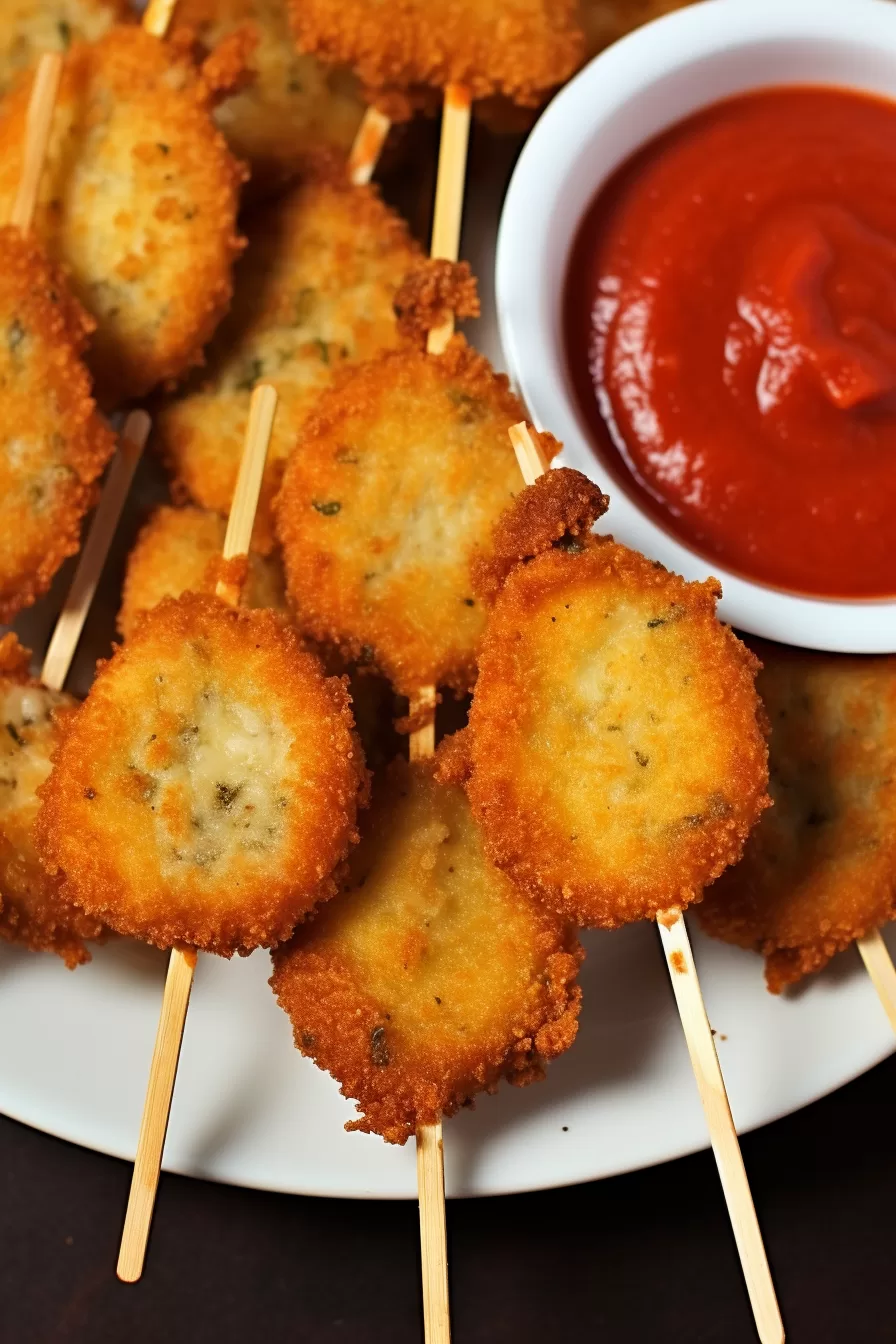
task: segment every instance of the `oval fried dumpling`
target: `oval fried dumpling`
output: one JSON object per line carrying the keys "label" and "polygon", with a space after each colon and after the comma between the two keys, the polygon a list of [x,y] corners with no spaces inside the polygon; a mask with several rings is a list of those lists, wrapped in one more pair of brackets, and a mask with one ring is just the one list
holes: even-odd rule
{"label": "oval fried dumpling", "polygon": [[61,563],[78,550],[82,521],[93,500],[96,481],[115,448],[114,436],[98,415],[91,394],[90,379],[81,357],[93,324],[71,296],[61,272],[47,261],[40,248],[13,228],[0,228],[0,525],[0,620],[6,621],[46,591]]}
{"label": "oval fried dumpling", "polygon": [[[53,257],[67,266],[75,294],[98,323],[89,358],[102,405],[118,404],[143,395],[162,381],[178,377],[196,363],[230,301],[232,261],[240,249],[234,225],[243,173],[212,121],[208,90],[187,57],[135,26],[115,28],[95,44],[74,43],[65,58],[34,227]],[[24,80],[0,104],[0,215],[8,215],[19,182],[31,80]]]}
{"label": "oval fried dumpling", "polygon": [[293,28],[299,48],[329,60],[351,66],[365,85],[378,94],[413,90],[422,86],[441,88],[452,82],[466,86],[475,100],[500,93],[523,105],[536,105],[574,72],[581,58],[583,44],[576,0],[344,0],[337,6],[330,0],[288,0]]}
{"label": "oval fried dumpling", "polygon": [[486,614],[473,592],[470,567],[498,518],[522,486],[506,432],[525,412],[506,381],[457,335],[442,356],[428,355],[407,347],[350,370],[320,398],[287,465],[277,507],[278,532],[282,544],[288,592],[304,631],[319,642],[340,648],[346,657],[376,665],[404,695],[431,683],[466,691],[472,684]]}
{"label": "oval fried dumpling", "polygon": [[252,47],[249,63],[251,81],[217,110],[215,119],[235,154],[252,166],[251,191],[265,190],[295,174],[308,152],[327,145],[347,156],[365,109],[354,79],[348,72],[322,67],[314,58],[298,53],[292,41],[283,0],[178,0],[171,27],[172,40],[179,41],[183,35],[193,35],[206,51],[214,48],[221,40],[245,29]]}
{"label": "oval fried dumpling", "polygon": [[207,354],[207,366],[184,395],[163,407],[155,422],[155,437],[182,496],[227,515],[237,476],[252,390],[261,379],[277,388],[278,404],[252,545],[264,553],[273,547],[272,498],[278,489],[285,460],[316,397],[345,363],[369,358],[399,341],[392,304],[402,278],[420,256],[403,220],[381,202],[374,188],[349,185],[343,165],[321,159],[299,187],[257,213],[248,221],[249,247],[237,269],[234,305]]}
{"label": "oval fried dumpling", "polygon": [[56,713],[67,710],[73,713],[76,703],[70,696],[49,690],[28,676],[29,655],[11,633],[0,639],[0,842],[0,937],[10,942],[21,944],[35,951],[51,951],[60,956],[71,969],[91,959],[84,942],[102,936],[103,924],[67,903],[61,895],[59,878],[48,875],[39,861],[34,838],[34,823],[39,807],[37,790],[50,773],[52,755],[60,734]]}
{"label": "oval fried dumpling", "polygon": [[50,871],[63,873],[63,894],[119,932],[165,947],[186,944],[227,955],[281,942],[316,904],[336,892],[333,874],[355,839],[355,814],[367,778],[342,681],[326,677],[316,657],[301,650],[296,634],[274,612],[229,608],[211,596],[188,594],[164,601],[144,617],[129,641],[103,666],[84,704],[68,725],[42,796],[37,826],[42,858]]}
{"label": "oval fried dumpling", "polygon": [[742,860],[710,889],[698,911],[701,925],[710,935],[765,954],[767,984],[772,993],[824,966],[837,951],[896,916],[896,657],[853,657],[813,653],[751,640],[764,665],[757,682],[771,724],[769,789],[774,804],[748,840]]}
{"label": "oval fried dumpling", "polygon": [[[224,543],[227,523],[219,514],[189,506],[180,508],[160,506],[145,523],[128,557],[117,627],[124,639],[130,638],[141,615],[156,606],[165,596],[176,597],[185,592],[213,592],[218,578],[217,567]],[[262,557],[253,553],[248,558],[248,571],[241,604],[251,608],[286,609],[284,582],[279,561],[272,557]]]}
{"label": "oval fried dumpling", "polygon": [[133,8],[124,0],[4,0],[0,17],[0,93],[4,93],[20,72],[36,65],[41,55],[47,52],[65,52],[73,40],[94,41],[104,35],[113,24],[126,22],[134,17]]}
{"label": "oval fried dumpling", "polygon": [[458,784],[439,780],[433,762],[409,765],[399,760],[378,785],[340,895],[274,954],[272,988],[292,1023],[297,1047],[338,1080],[343,1094],[356,1100],[363,1118],[346,1126],[402,1144],[420,1126],[452,1114],[479,1091],[493,1091],[503,1077],[522,1084],[541,1076],[543,1062],[567,1049],[575,1037],[581,992],[575,981],[583,953],[571,928],[532,902],[486,859],[463,790]]}
{"label": "oval fried dumpling", "polygon": [[[702,889],[740,856],[746,837],[766,804],[767,756],[760,702],[754,685],[758,661],[716,617],[717,582],[689,583],[622,545],[588,534],[567,538],[511,569],[495,598],[482,647],[470,721],[470,799],[491,858],[520,885],[581,925],[611,928],[699,899]],[[524,513],[537,486],[522,494],[517,509]]]}

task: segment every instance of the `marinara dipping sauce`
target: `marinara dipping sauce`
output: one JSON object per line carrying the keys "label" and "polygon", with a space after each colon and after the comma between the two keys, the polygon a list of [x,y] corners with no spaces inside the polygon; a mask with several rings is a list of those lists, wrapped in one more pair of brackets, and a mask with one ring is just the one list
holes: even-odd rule
{"label": "marinara dipping sauce", "polygon": [[804,87],[763,90],[709,107],[658,138],[620,169],[589,207],[571,255],[565,297],[567,355],[578,397],[601,450],[662,525],[712,561],[770,585],[808,594],[860,598],[896,595],[896,104],[846,90]]}

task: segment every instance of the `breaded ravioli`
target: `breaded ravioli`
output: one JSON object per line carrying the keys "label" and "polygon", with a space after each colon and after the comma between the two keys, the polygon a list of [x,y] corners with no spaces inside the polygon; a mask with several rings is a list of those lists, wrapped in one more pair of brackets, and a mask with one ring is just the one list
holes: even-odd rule
{"label": "breaded ravioli", "polygon": [[317,404],[288,463],[276,508],[289,594],[301,626],[312,638],[377,667],[405,695],[432,683],[465,692],[472,685],[486,613],[472,591],[471,564],[488,541],[491,528],[522,487],[507,436],[509,426],[523,417],[523,409],[505,379],[457,335],[442,356],[429,355],[407,347],[347,371]]}
{"label": "breaded ravioli", "polygon": [[34,823],[39,807],[37,790],[50,773],[51,755],[59,738],[58,712],[74,710],[76,702],[67,695],[49,690],[28,676],[29,654],[10,633],[0,640],[0,880],[0,938],[35,950],[57,953],[70,969],[91,959],[84,942],[102,936],[102,923],[68,904],[62,897],[59,878],[48,875],[39,861],[34,839]]}
{"label": "breaded ravioli", "polygon": [[276,387],[279,400],[253,539],[255,548],[266,553],[273,545],[272,499],[279,487],[284,463],[317,396],[345,363],[369,358],[399,341],[392,305],[401,280],[420,255],[403,221],[381,202],[374,188],[350,186],[342,163],[321,158],[297,189],[249,219],[249,249],[237,269],[234,306],[207,354],[207,367],[182,397],[163,406],[156,422],[156,440],[175,478],[176,493],[226,515],[237,476],[252,389],[262,379]]}
{"label": "breaded ravioli", "polygon": [[95,41],[104,35],[113,24],[134,21],[134,9],[124,0],[4,0],[0,17],[0,94],[4,93],[22,71],[34,67],[44,52],[65,52],[74,40]]}
{"label": "breaded ravioli", "polygon": [[[567,535],[545,550],[543,528],[537,554],[523,552],[495,596],[481,650],[469,730],[469,797],[490,857],[521,886],[582,926],[611,928],[698,900],[703,889],[741,855],[745,839],[766,804],[767,754],[761,706],[754,684],[758,661],[716,616],[717,582],[689,583],[628,548],[590,534]],[[515,511],[525,514],[531,496],[525,491]],[[505,538],[514,534],[512,519],[501,526]]]}
{"label": "breaded ravioli", "polygon": [[251,46],[249,61],[251,80],[244,89],[217,110],[215,119],[235,154],[251,166],[251,193],[267,190],[294,175],[308,152],[325,145],[347,156],[365,109],[353,76],[347,72],[321,66],[313,57],[300,54],[292,43],[284,0],[178,0],[170,32],[176,42],[192,34],[206,52],[236,32],[245,31]]}
{"label": "breaded ravioli", "polygon": [[81,358],[93,325],[71,294],[60,270],[48,262],[39,246],[12,228],[0,228],[0,523],[0,620],[6,621],[46,591],[63,560],[78,550],[82,521],[93,500],[96,481],[114,450],[114,436],[98,415],[92,396],[89,374]]}
{"label": "breaded ravioli", "polygon": [[[141,615],[156,606],[165,597],[176,597],[185,592],[213,592],[218,578],[217,570],[226,532],[226,522],[220,515],[190,506],[179,508],[160,506],[153,513],[141,530],[128,559],[117,626],[123,638],[130,638]],[[278,559],[253,554],[248,557],[249,567],[241,605],[253,608],[286,609],[283,574]]]}
{"label": "breaded ravioli", "polygon": [[296,634],[274,612],[231,608],[209,595],[189,594],[164,601],[141,620],[132,636],[101,669],[86,701],[67,725],[42,795],[37,831],[41,857],[50,872],[62,874],[62,893],[117,931],[165,947],[185,944],[227,956],[283,941],[316,904],[336,893],[334,874],[354,841],[356,808],[367,778],[342,681],[326,677],[317,658],[301,649]]}
{"label": "breaded ravioli", "polygon": [[[209,89],[187,57],[137,27],[116,27],[95,44],[74,43],[66,55],[34,227],[53,258],[67,266],[75,294],[98,323],[88,357],[102,405],[116,405],[144,395],[159,383],[179,377],[200,360],[202,350],[230,302],[232,263],[240,248],[235,228],[239,189],[244,174],[212,120]],[[0,104],[0,213],[8,215],[19,182],[31,79],[19,83]]]}
{"label": "breaded ravioli", "polygon": [[468,88],[474,100],[500,93],[523,105],[536,105],[574,72],[582,56],[583,42],[575,0],[341,0],[289,0],[292,25],[300,49],[353,68],[365,86],[379,95],[458,83]]}
{"label": "breaded ravioli", "polygon": [[390,1142],[403,1143],[420,1127],[452,1114],[478,1092],[495,1090],[502,1077],[521,1085],[542,1076],[544,1062],[568,1048],[575,1037],[581,992],[575,981],[583,954],[573,931],[518,890],[486,857],[461,786],[438,778],[433,762],[410,765],[398,760],[377,786],[341,894],[274,954],[273,990],[292,1023],[297,1047],[336,1078],[344,1095],[356,1100],[362,1117],[345,1128],[377,1133]]}
{"label": "breaded ravioli", "polygon": [[896,916],[896,658],[823,655],[750,640],[764,665],[757,682],[770,720],[770,791],[774,804],[748,840],[743,859],[708,891],[699,911],[700,924],[710,935],[765,954],[767,986],[774,993],[826,964],[834,954]]}

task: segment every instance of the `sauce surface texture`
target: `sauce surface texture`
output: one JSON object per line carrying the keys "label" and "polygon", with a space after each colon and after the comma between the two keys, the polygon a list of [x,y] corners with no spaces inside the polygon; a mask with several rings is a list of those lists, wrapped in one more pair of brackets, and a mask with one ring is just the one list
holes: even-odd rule
{"label": "sauce surface texture", "polygon": [[745,95],[703,110],[649,144],[615,174],[588,209],[571,253],[564,300],[567,356],[576,394],[600,452],[624,486],[675,536],[720,565],[770,585],[808,594],[858,598],[896,595],[896,104],[834,88],[781,88]]}

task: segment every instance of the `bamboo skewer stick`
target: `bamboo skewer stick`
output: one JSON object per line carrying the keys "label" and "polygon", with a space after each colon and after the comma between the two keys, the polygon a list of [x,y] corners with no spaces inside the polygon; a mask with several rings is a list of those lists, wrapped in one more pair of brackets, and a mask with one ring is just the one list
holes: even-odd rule
{"label": "bamboo skewer stick", "polygon": [[150,0],[142,19],[142,27],[149,35],[164,39],[178,0]]}
{"label": "bamboo skewer stick", "polygon": [[[171,953],[151,1065],[116,1273],[123,1282],[136,1282],[142,1276],[158,1184],[182,1040],[197,957],[195,950],[175,948]],[[276,390],[269,385],[258,385],[252,395],[244,449],[223,548],[223,559],[228,560],[248,553],[277,400]],[[233,607],[239,602],[239,590],[223,580],[217,584],[216,595]]]}
{"label": "bamboo skewer stick", "polygon": [[60,690],[65,682],[127,495],[150,431],[150,418],[143,410],[129,413],[122,433],[119,448],[110,468],[67,598],[58,619],[45,655],[41,676],[42,683],[51,689]]}
{"label": "bamboo skewer stick", "polygon": [[[763,1344],[780,1344],[784,1339],[783,1325],[722,1075],[682,912],[676,907],[657,915],[657,922],[681,1022],[708,1128],[759,1338]],[[531,484],[549,468],[536,437],[524,422],[510,428],[509,435],[526,485]]]}
{"label": "bamboo skewer stick", "polygon": [[362,186],[370,182],[383,149],[391,127],[390,119],[374,107],[368,106],[357,132],[349,154],[348,165],[349,180],[353,185]]}
{"label": "bamboo skewer stick", "polygon": [[46,53],[40,59],[34,80],[26,118],[26,136],[22,171],[9,222],[25,235],[31,230],[44,163],[49,142],[53,116],[62,70],[62,56],[58,53]]}
{"label": "bamboo skewer stick", "polygon": [[[450,1344],[450,1325],[442,1127],[440,1119],[434,1125],[420,1126],[416,1132],[425,1344]],[[458,260],[465,183],[471,102],[467,89],[451,84],[445,90],[431,248],[432,258]],[[436,686],[425,686],[411,699],[411,717],[422,721],[409,737],[409,756],[412,761],[427,759],[435,753]],[[440,355],[450,340],[455,326],[453,316],[428,334],[427,352]]]}
{"label": "bamboo skewer stick", "polygon": [[857,940],[858,949],[892,1028],[896,1033],[896,970],[879,929],[874,931]]}

